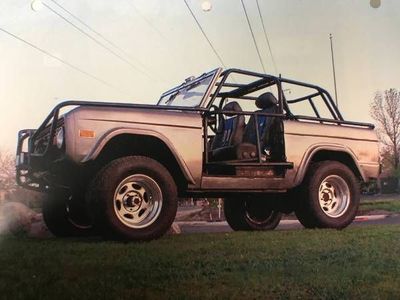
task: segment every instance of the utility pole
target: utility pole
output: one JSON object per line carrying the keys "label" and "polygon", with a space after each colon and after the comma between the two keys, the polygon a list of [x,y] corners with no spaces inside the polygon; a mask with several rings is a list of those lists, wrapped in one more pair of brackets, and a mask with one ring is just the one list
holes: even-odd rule
{"label": "utility pole", "polygon": [[333,37],[331,33],[329,36],[330,40],[331,54],[332,65],[333,73],[334,84],[335,94],[335,98],[336,106],[338,107],[337,87],[336,80],[335,63],[334,58],[333,41]]}

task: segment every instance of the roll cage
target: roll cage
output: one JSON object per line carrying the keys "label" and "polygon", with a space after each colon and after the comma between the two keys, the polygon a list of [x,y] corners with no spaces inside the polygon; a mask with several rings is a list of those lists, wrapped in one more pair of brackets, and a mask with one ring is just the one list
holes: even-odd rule
{"label": "roll cage", "polygon": [[[279,106],[280,110],[285,117],[289,119],[315,121],[321,123],[325,123],[356,126],[370,128],[374,128],[373,124],[358,122],[346,121],[341,114],[334,102],[330,94],[324,89],[318,86],[311,84],[276,76],[249,71],[238,69],[227,69],[221,73],[219,80],[216,84],[216,88],[206,106],[210,108],[213,103],[219,98],[243,99],[256,101],[257,97],[247,96],[249,94],[276,85],[278,92],[276,96],[279,102]],[[315,90],[314,92],[303,96],[292,99],[287,99],[281,85],[285,83]],[[291,112],[290,104],[300,103],[304,101],[308,102],[314,112],[314,116],[300,115],[296,115]],[[321,97],[331,115],[329,118],[321,116],[315,103],[316,97]],[[233,81],[235,75],[242,75],[255,79],[248,83],[238,83],[228,82],[228,79]],[[223,88],[232,88],[225,92]]]}
{"label": "roll cage", "polygon": [[[374,128],[374,124],[348,121],[344,119],[334,102],[330,94],[324,89],[318,86],[311,84],[281,77],[233,68],[224,70],[218,68],[208,72],[204,73],[198,77],[188,77],[182,84],[171,89],[163,93],[157,103],[160,108],[173,109],[181,107],[184,110],[195,110],[202,111],[209,110],[218,98],[243,99],[255,101],[257,97],[249,96],[250,94],[270,87],[276,85],[278,91],[276,97],[278,98],[280,111],[286,118],[299,120],[314,121],[321,123],[325,123]],[[207,77],[211,78],[210,84],[204,93],[199,104],[193,107],[183,106],[175,106],[161,107],[163,98],[173,95],[180,90],[194,86]],[[288,84],[313,90],[313,92],[293,99],[287,99],[282,84]],[[308,102],[312,110],[313,115],[294,114],[289,106],[300,102]],[[318,96],[322,99],[323,103],[331,115],[324,117],[320,113],[316,104]],[[236,83],[235,76],[239,75],[251,81],[244,83]]]}
{"label": "roll cage", "polygon": [[[268,166],[282,170],[293,167],[293,163],[287,163],[283,147],[280,159],[273,161],[267,161],[263,160],[263,155],[260,140],[260,134],[258,126],[255,126],[257,145],[255,145],[257,150],[257,157],[254,159],[241,159],[221,161],[211,161],[209,147],[210,144],[209,139],[214,137],[209,135],[209,126],[214,122],[220,123],[223,119],[223,115],[237,116],[242,115],[250,117],[254,116],[256,125],[260,116],[287,118],[284,112],[287,108],[284,103],[281,91],[276,95],[278,100],[278,113],[268,113],[252,111],[232,111],[222,110],[224,104],[226,99],[235,100],[248,100],[254,102],[258,98],[249,94],[266,89],[274,85],[280,86],[278,78],[274,76],[236,69],[229,69],[221,73],[218,82],[215,83],[215,88],[211,94],[209,100],[205,105],[208,110],[204,115],[203,134],[205,140],[204,147],[204,161],[206,168],[223,167],[257,167],[261,165]],[[236,81],[234,75],[239,74],[247,76],[253,79],[248,83],[244,83],[228,82],[228,78],[232,78],[232,81]],[[282,142],[284,143],[282,133]]]}
{"label": "roll cage", "polygon": [[[204,161],[206,169],[213,166],[254,167],[262,165],[273,167],[280,174],[284,174],[283,170],[293,168],[293,163],[286,161],[283,126],[281,132],[277,132],[281,141],[282,146],[280,150],[279,158],[267,161],[263,157],[262,149],[260,143],[260,134],[257,126],[254,129],[256,133],[257,141],[257,158],[248,160],[241,159],[215,162],[210,159],[210,135],[209,131],[210,125],[214,122],[220,123],[224,116],[235,116],[239,115],[254,116],[256,125],[257,119],[261,116],[278,118],[282,121],[285,120],[296,120],[316,123],[331,124],[354,126],[370,128],[374,128],[374,125],[365,123],[345,121],[329,93],[324,89],[318,86],[302,82],[275,76],[237,69],[227,69],[221,73],[213,88],[209,98],[204,103],[204,108],[208,109],[204,115],[203,123],[204,149]],[[275,95],[278,101],[278,108],[277,113],[268,113],[257,111],[221,111],[227,99],[231,100],[247,100],[254,103],[257,99],[255,94],[275,88]],[[291,99],[287,99],[283,89],[283,84],[288,84],[305,88],[312,90],[305,95]],[[302,102],[308,103],[314,115],[308,115],[294,114],[289,106]],[[330,115],[323,118],[316,104],[318,100],[323,103]],[[236,83],[237,76],[246,79],[247,83]],[[217,127],[215,124],[214,132]]]}

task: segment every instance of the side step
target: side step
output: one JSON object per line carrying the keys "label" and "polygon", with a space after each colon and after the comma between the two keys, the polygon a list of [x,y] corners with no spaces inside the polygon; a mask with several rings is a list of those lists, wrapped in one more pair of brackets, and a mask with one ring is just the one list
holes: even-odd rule
{"label": "side step", "polygon": [[259,178],[253,177],[224,176],[204,175],[202,178],[201,187],[202,190],[250,190],[259,190],[267,192],[274,190],[283,190],[287,188],[287,181],[283,178],[271,177],[267,178],[263,177]]}
{"label": "side step", "polygon": [[285,169],[293,169],[294,165],[293,162],[261,162],[263,163],[258,162],[250,161],[252,162],[234,161],[218,161],[216,162],[211,162],[207,163],[207,166],[249,166],[257,167],[255,166],[261,167],[259,166],[272,167],[281,167]]}
{"label": "side step", "polygon": [[268,162],[260,163],[252,161],[247,162],[239,161],[223,161],[221,162],[212,162],[207,164],[208,175],[213,176],[221,176],[225,177],[230,176],[234,176],[246,178],[285,178],[286,170],[293,169],[293,163],[289,162],[280,163],[272,162]]}

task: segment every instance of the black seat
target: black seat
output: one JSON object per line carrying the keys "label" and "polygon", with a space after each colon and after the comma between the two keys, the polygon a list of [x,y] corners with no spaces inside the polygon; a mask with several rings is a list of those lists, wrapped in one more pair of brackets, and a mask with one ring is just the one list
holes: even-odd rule
{"label": "black seat", "polygon": [[[258,157],[257,148],[257,142],[256,125],[258,128],[262,155],[270,156],[271,146],[274,132],[272,127],[276,122],[277,117],[258,115],[257,118],[257,125],[255,115],[252,115],[245,129],[242,145],[241,143],[237,150],[237,157],[240,159],[250,159]],[[272,93],[268,92],[258,96],[255,104],[259,108],[261,108],[255,112],[270,113],[278,113],[278,101]]]}
{"label": "black seat", "polygon": [[[216,161],[236,159],[236,146],[242,142],[245,125],[245,119],[244,115],[238,115],[226,113],[223,119],[220,123],[216,134],[212,142],[211,147],[210,159]],[[241,112],[242,110],[240,106],[237,102],[230,102],[224,106],[223,111],[228,111]]]}

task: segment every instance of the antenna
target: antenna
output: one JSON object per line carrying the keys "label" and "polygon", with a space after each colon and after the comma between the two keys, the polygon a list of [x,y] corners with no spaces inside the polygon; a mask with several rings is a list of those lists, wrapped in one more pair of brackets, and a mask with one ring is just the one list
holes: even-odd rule
{"label": "antenna", "polygon": [[337,87],[336,80],[335,63],[334,59],[333,42],[333,36],[331,33],[329,36],[330,40],[331,54],[332,66],[333,74],[334,84],[335,94],[335,98],[336,106],[338,107]]}

